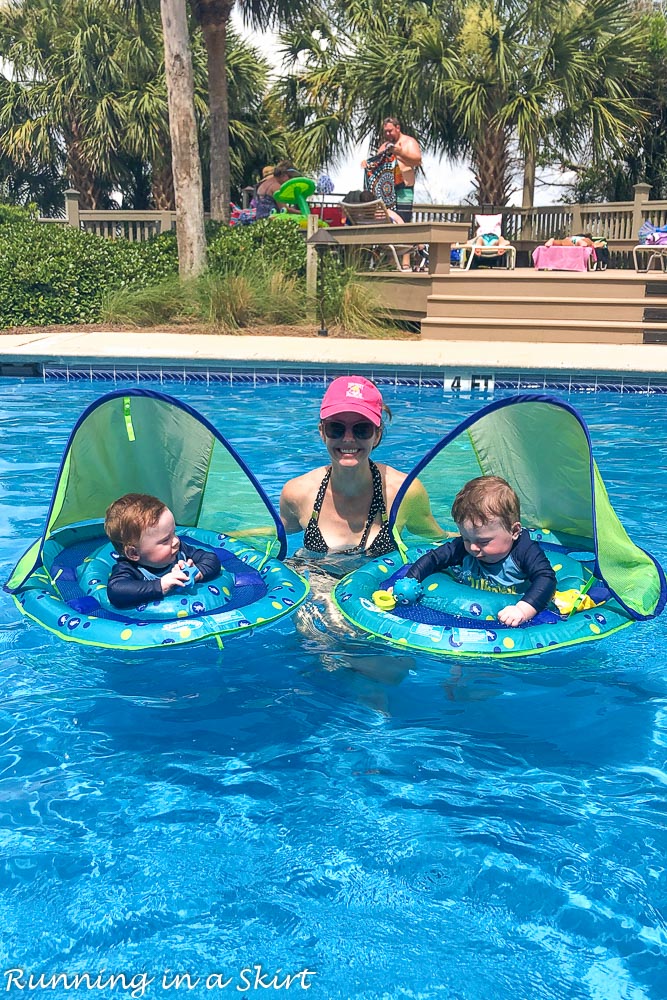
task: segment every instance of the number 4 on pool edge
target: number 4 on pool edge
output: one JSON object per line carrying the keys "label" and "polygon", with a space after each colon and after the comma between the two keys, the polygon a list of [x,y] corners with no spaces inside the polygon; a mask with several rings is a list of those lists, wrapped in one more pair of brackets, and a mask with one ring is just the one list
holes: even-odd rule
{"label": "number 4 on pool edge", "polygon": [[477,376],[473,375],[471,376],[456,376],[444,379],[444,387],[445,391],[462,391],[466,392],[472,390],[493,391],[494,387],[494,375]]}

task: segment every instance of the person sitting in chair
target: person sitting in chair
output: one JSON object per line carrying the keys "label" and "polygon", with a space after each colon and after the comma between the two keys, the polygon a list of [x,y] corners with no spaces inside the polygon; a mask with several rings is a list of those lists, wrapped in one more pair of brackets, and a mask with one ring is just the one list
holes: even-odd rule
{"label": "person sitting in chair", "polygon": [[[510,245],[510,242],[502,236],[494,232],[479,234],[466,242],[464,246],[476,248],[490,247],[497,248],[499,256],[505,252],[504,248]],[[480,256],[480,249],[475,249],[474,253]]]}
{"label": "person sitting in chair", "polygon": [[[353,205],[370,203],[378,200],[374,194],[368,190],[357,190],[348,191],[344,199],[344,204]],[[395,211],[385,206],[385,210],[392,223],[403,225],[405,220]],[[402,263],[401,265],[403,270],[412,270],[410,255],[411,254],[407,253],[402,256]],[[341,212],[342,225],[352,225],[352,222],[345,215],[344,208]]]}
{"label": "person sitting in chair", "polygon": [[286,181],[293,177],[298,176],[298,172],[288,160],[282,160],[261,181],[256,190],[255,200],[256,204],[256,220],[266,218],[275,211],[286,210],[294,214],[300,214],[300,209],[294,206],[287,206],[275,200],[275,195]]}
{"label": "person sitting in chair", "polygon": [[[360,190],[356,189],[348,192],[343,199],[344,203],[352,205],[369,203],[378,200],[374,194],[368,190]],[[404,224],[404,221],[398,213],[391,209],[385,207],[388,214],[393,224]],[[344,210],[342,212],[342,225],[348,225],[353,224],[345,217]]]}

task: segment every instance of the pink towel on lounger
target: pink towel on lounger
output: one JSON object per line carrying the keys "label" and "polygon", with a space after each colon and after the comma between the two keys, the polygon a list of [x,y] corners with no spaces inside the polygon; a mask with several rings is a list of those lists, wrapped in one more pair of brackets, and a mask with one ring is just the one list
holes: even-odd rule
{"label": "pink towel on lounger", "polygon": [[537,246],[532,255],[535,269],[586,271],[589,258],[596,260],[594,248],[586,246]]}

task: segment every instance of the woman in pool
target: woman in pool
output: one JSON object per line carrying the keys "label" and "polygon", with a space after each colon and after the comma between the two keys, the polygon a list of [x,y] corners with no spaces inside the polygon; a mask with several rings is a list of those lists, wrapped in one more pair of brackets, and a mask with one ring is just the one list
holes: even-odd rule
{"label": "woman in pool", "polygon": [[[377,387],[363,376],[343,376],[333,380],[321,402],[319,431],[330,457],[330,465],[320,467],[288,481],[281,492],[280,514],[287,533],[304,531],[304,547],[308,552],[354,554],[375,557],[396,550],[396,544],[389,530],[388,513],[406,475],[387,465],[374,462],[370,456],[383,437],[383,415],[391,416]],[[419,481],[415,481],[408,492],[409,503],[403,504],[404,520],[396,525],[399,530],[405,525],[411,532],[427,537],[440,538],[445,534],[433,518],[427,493]]]}

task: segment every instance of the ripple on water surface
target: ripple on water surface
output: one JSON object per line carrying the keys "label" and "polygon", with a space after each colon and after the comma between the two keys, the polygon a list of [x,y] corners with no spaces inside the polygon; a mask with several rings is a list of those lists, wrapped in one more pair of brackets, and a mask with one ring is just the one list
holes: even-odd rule
{"label": "ripple on water surface", "polygon": [[[164,969],[192,977],[180,991],[208,996],[206,975],[227,973],[230,993],[243,984],[239,971],[259,964],[265,973],[316,970],[311,995],[329,998],[596,998],[656,998],[664,994],[667,823],[665,627],[662,618],[588,646],[510,665],[412,656],[314,627],[298,631],[288,622],[218,650],[193,647],[142,656],[66,645],[21,619],[11,601],[0,603],[0,826],[4,860],[0,869],[1,967],[40,972],[113,971],[153,976],[145,996],[160,997]],[[70,427],[101,388],[4,381],[0,395],[0,439],[3,465],[0,519],[0,567],[5,575],[44,521],[58,461]],[[597,460],[621,519],[639,543],[667,560],[664,530],[667,477],[662,451],[667,422],[661,397],[571,396],[588,420]],[[276,501],[282,480],[323,460],[316,430],[318,387],[181,386],[173,390],[222,428]],[[390,387],[385,394],[396,418],[378,457],[408,469],[444,432],[485,400]]]}

